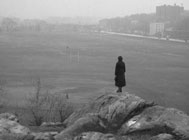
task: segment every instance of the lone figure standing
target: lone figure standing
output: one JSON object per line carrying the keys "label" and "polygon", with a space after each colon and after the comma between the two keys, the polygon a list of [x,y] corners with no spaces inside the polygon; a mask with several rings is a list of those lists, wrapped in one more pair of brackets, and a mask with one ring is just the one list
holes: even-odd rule
{"label": "lone figure standing", "polygon": [[122,56],[119,56],[118,58],[118,62],[116,63],[115,72],[115,86],[119,87],[118,88],[117,92],[122,92],[122,87],[126,86],[125,73],[126,72],[125,63],[124,64]]}

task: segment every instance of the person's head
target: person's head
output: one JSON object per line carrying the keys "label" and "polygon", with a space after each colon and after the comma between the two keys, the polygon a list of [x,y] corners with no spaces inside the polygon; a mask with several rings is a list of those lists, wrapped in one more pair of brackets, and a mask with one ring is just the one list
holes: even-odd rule
{"label": "person's head", "polygon": [[123,60],[122,56],[119,56],[118,59],[118,61],[122,61]]}

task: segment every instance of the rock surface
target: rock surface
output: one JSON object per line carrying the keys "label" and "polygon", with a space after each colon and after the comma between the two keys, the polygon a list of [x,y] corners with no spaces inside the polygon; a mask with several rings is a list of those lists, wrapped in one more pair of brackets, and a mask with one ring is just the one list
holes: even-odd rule
{"label": "rock surface", "polygon": [[12,121],[19,122],[18,117],[17,119],[16,115],[9,113],[1,113],[0,115],[0,119],[7,119]]}
{"label": "rock surface", "polygon": [[40,125],[43,127],[49,127],[60,126],[64,126],[64,124],[60,122],[44,122]]}
{"label": "rock surface", "polygon": [[[119,95],[115,93],[110,93],[98,97],[93,102],[77,111],[72,114],[64,123],[68,127],[60,133],[56,132],[41,132],[37,133],[31,132],[28,128],[23,126],[19,124],[16,116],[12,114],[6,113],[0,114],[0,140],[66,140],[189,140],[189,116],[183,112],[177,109],[171,108],[167,108],[157,105],[152,102],[148,102],[141,98],[130,94],[126,93]],[[43,123],[48,126],[53,124],[51,123]]]}
{"label": "rock surface", "polygon": [[70,140],[74,138],[82,140],[100,140],[105,139],[110,140],[189,140],[189,118],[186,114],[179,110],[170,108],[166,108],[156,105],[152,102],[148,102],[137,96],[126,93],[120,95],[116,95],[115,93],[103,95],[95,99],[93,103],[86,107],[84,107],[71,115],[65,122],[68,127],[55,137],[56,140]]}
{"label": "rock surface", "polygon": [[[31,134],[35,137],[34,138],[33,140],[54,140],[53,136],[50,132],[40,133],[42,132],[38,133],[35,133]],[[57,133],[56,132],[56,134],[57,134]]]}
{"label": "rock surface", "polygon": [[3,113],[1,114],[0,115],[0,140],[54,140],[53,136],[57,135],[59,133],[55,132],[51,132],[37,133],[32,133],[27,127],[23,126],[18,123],[18,119],[15,115],[8,113]]}
{"label": "rock surface", "polygon": [[5,133],[9,134],[7,133],[18,134],[27,135],[31,132],[30,131],[27,127],[25,127],[14,121],[2,118],[1,120],[0,118],[0,134],[5,134]]}
{"label": "rock surface", "polygon": [[8,113],[3,113],[1,114],[0,115],[0,140],[32,140],[33,136],[30,136],[30,130],[26,127],[23,126],[18,123],[18,119],[15,115]]}

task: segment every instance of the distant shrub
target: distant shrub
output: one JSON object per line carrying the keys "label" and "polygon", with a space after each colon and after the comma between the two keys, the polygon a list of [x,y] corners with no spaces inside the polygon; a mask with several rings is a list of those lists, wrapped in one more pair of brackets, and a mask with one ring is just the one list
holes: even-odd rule
{"label": "distant shrub", "polygon": [[73,113],[74,109],[73,104],[70,102],[68,100],[65,96],[66,95],[62,94],[51,93],[47,90],[44,92],[43,92],[40,78],[36,80],[34,87],[35,88],[35,92],[28,97],[27,100],[27,107],[30,112],[32,116],[32,120],[30,121],[30,125],[34,125],[39,126],[45,121],[49,121],[54,122],[58,121],[62,122],[66,119]]}

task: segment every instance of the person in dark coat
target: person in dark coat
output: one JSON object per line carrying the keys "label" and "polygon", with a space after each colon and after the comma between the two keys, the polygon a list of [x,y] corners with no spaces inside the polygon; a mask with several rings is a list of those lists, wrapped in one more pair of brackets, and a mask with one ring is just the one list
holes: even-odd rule
{"label": "person in dark coat", "polygon": [[122,92],[122,87],[126,86],[125,74],[126,70],[125,63],[124,64],[122,56],[119,56],[118,58],[118,62],[116,63],[115,72],[115,86],[119,87],[118,88],[117,92]]}

